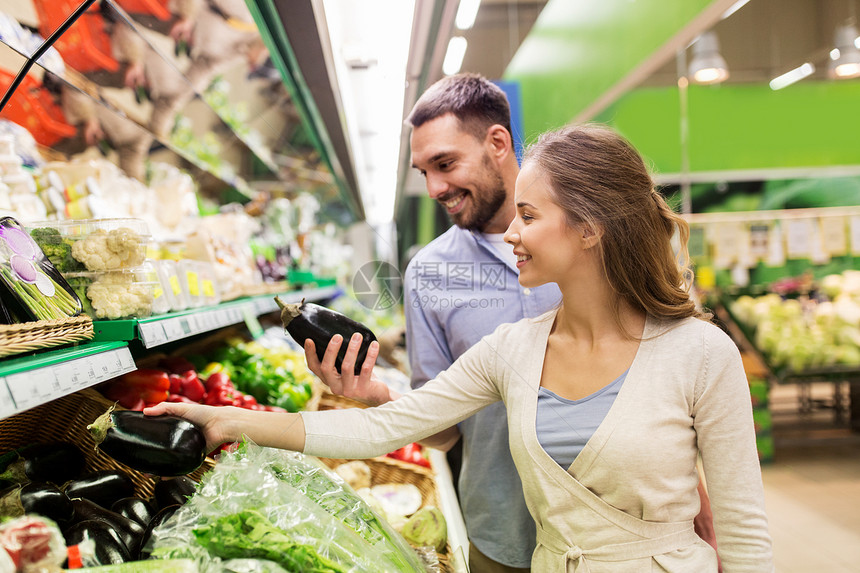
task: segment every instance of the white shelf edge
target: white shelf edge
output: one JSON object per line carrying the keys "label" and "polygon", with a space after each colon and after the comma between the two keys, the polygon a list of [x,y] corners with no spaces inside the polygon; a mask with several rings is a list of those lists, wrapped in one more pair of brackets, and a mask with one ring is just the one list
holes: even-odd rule
{"label": "white shelf edge", "polygon": [[128,347],[122,347],[108,350],[90,355],[6,376],[0,379],[0,419],[6,418],[72,393],[76,392],[137,369]]}
{"label": "white shelf edge", "polygon": [[[429,454],[429,459],[433,470],[439,497],[439,508],[445,516],[448,534],[448,539],[452,554],[456,554],[460,549],[464,560],[468,563],[469,542],[464,521],[454,488],[452,475],[444,452],[431,448],[426,448]],[[456,573],[467,573],[465,566],[458,568],[459,563],[457,559],[452,559],[452,564],[455,568]]]}

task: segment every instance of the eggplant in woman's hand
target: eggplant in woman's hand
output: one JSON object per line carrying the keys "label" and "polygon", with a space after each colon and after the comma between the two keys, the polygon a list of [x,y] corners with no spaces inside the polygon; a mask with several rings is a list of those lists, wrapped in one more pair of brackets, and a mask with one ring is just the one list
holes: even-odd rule
{"label": "eggplant in woman's hand", "polygon": [[0,457],[0,481],[7,481],[15,483],[36,482],[49,482],[60,486],[67,481],[78,477],[84,469],[85,463],[84,455],[78,447],[73,444],[64,442],[35,444],[7,453]]}
{"label": "eggplant in woman's hand", "polygon": [[135,492],[134,482],[125,472],[114,470],[103,470],[93,472],[78,479],[63,484],[63,490],[70,499],[77,498],[83,498],[94,502],[105,508],[110,508],[113,503],[122,498],[133,496]]}
{"label": "eggplant in woman's hand", "polygon": [[344,341],[339,349],[335,363],[336,370],[340,373],[342,364],[350,338],[356,332],[362,335],[362,340],[354,368],[355,375],[359,375],[371,342],[376,341],[376,337],[372,331],[362,324],[340,313],[312,303],[306,303],[303,298],[302,303],[285,303],[275,296],[275,301],[281,309],[281,320],[286,330],[294,340],[303,346],[306,339],[313,340],[318,359],[322,361],[330,339],[336,334],[340,334]]}
{"label": "eggplant in woman's hand", "polygon": [[159,476],[171,477],[184,475],[194,471],[202,465],[207,453],[205,436],[198,426],[181,418],[174,416],[147,417],[140,411],[116,411],[112,408],[87,427],[94,439],[98,449],[118,461],[138,471]]}
{"label": "eggplant in woman's hand", "polygon": [[68,497],[53,484],[32,482],[22,486],[20,485],[10,487],[0,492],[0,517],[16,517],[26,514],[37,514],[61,523],[71,520],[74,514],[73,506]]}

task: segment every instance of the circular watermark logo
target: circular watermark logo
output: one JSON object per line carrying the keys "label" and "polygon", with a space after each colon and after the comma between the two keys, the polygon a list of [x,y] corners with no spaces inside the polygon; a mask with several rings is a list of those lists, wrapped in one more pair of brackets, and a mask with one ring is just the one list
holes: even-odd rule
{"label": "circular watermark logo", "polygon": [[387,310],[397,304],[400,299],[402,291],[402,276],[396,267],[384,261],[372,261],[362,265],[355,274],[352,281],[352,287],[357,300],[365,307],[371,310]]}

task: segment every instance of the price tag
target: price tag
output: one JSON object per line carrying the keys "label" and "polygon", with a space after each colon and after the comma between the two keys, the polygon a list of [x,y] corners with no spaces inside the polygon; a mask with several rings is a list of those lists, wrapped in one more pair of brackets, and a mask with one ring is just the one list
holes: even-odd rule
{"label": "price tag", "polygon": [[202,326],[198,316],[200,315],[195,314],[189,315],[186,318],[189,330],[191,334],[196,334],[205,330]]}
{"label": "price tag", "polygon": [[60,396],[61,390],[53,368],[43,368],[34,372],[33,382],[37,390],[41,402],[45,402]]}
{"label": "price tag", "polygon": [[186,336],[180,318],[168,319],[170,320],[163,321],[163,328],[165,336],[168,341],[178,340]]}
{"label": "price tag", "polygon": [[0,418],[4,418],[13,414],[16,412],[16,405],[10,393],[5,379],[0,378]]}
{"label": "price tag", "polygon": [[160,321],[154,321],[156,322],[140,323],[139,324],[140,335],[145,347],[150,348],[164,343],[169,340],[162,322]]}
{"label": "price tag", "polygon": [[170,286],[172,291],[175,296],[179,296],[182,292],[182,288],[179,279],[178,275],[171,275],[169,279]]}
{"label": "price tag", "polygon": [[75,390],[86,387],[88,385],[87,370],[87,366],[85,362],[81,360],[76,360],[69,363],[72,367],[72,376],[71,381]]}
{"label": "price tag", "polygon": [[200,293],[199,277],[197,273],[192,271],[186,271],[186,280],[188,287],[189,294],[193,297],[198,297]]}
{"label": "price tag", "polygon": [[14,400],[18,410],[26,409],[41,403],[38,386],[33,383],[34,376],[34,372],[27,372],[7,376],[6,381],[8,389]]}
{"label": "price tag", "polygon": [[823,250],[831,256],[843,256],[847,254],[848,246],[847,221],[845,217],[830,217],[820,219],[821,239]]}
{"label": "price tag", "polygon": [[791,220],[787,221],[786,236],[786,251],[789,258],[804,258],[809,256],[812,251],[812,238],[813,232],[812,225],[812,221],[807,219]]}
{"label": "price tag", "polygon": [[58,364],[53,367],[54,373],[59,385],[61,391],[66,393],[74,391],[77,387],[76,382],[76,375],[74,367],[72,363],[61,363],[63,364]]}
{"label": "price tag", "polygon": [[136,366],[134,362],[129,349],[127,348],[121,348],[116,351],[121,365],[121,369],[123,373],[131,371],[136,370]]}
{"label": "price tag", "polygon": [[766,258],[768,253],[769,234],[770,226],[766,223],[755,223],[750,225],[749,232],[749,252],[751,256],[757,260],[762,260]]}

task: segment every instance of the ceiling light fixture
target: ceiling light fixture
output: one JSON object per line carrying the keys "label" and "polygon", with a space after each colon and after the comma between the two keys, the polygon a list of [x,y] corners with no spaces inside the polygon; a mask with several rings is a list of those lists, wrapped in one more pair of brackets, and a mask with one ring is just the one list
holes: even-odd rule
{"label": "ceiling light fixture", "polygon": [[854,25],[850,23],[837,27],[835,37],[836,48],[831,52],[830,73],[831,77],[837,79],[847,79],[860,77],[860,51],[856,44],[859,35],[857,29]]}
{"label": "ceiling light fixture", "polygon": [[725,81],[729,76],[726,62],[719,52],[719,41],[714,31],[709,31],[702,34],[692,46],[693,56],[687,72],[695,83],[704,84],[713,84]]}
{"label": "ceiling light fixture", "polygon": [[455,26],[460,30],[466,30],[471,29],[474,24],[481,0],[461,0],[455,17]]}
{"label": "ceiling light fixture", "polygon": [[467,47],[467,42],[466,38],[459,36],[454,36],[449,41],[445,57],[443,63],[443,73],[447,75],[457,74],[460,70]]}
{"label": "ceiling light fixture", "polygon": [[807,62],[798,67],[775,78],[769,83],[770,88],[775,91],[786,87],[809,76],[815,72],[815,68],[813,64]]}

